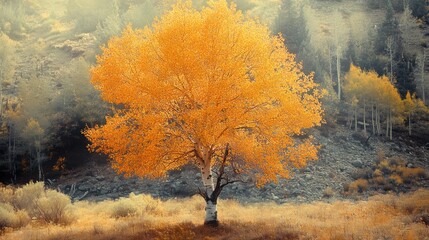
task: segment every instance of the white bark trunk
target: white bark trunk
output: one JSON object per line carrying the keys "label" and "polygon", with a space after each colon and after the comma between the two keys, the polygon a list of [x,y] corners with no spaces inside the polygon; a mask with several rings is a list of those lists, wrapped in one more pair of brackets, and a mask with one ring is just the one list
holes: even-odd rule
{"label": "white bark trunk", "polygon": [[426,55],[424,50],[423,49],[423,54],[421,66],[421,74],[422,90],[422,98],[424,103],[426,104],[425,89],[425,65]]}
{"label": "white bark trunk", "polygon": [[389,110],[389,118],[390,128],[389,137],[391,141],[392,139],[392,132],[393,128],[392,113],[390,108]]}
{"label": "white bark trunk", "polygon": [[357,131],[357,119],[358,121],[357,116],[357,107],[355,107],[354,114],[354,131]]}
{"label": "white bark trunk", "polygon": [[218,221],[217,216],[217,207],[216,200],[212,199],[212,195],[214,188],[214,186],[212,174],[210,163],[208,163],[201,169],[202,179],[204,187],[204,189],[208,197],[206,201],[206,209],[205,224],[213,225],[217,225]]}
{"label": "white bark trunk", "polygon": [[374,114],[374,107],[375,106],[371,105],[371,115],[372,129],[372,134],[375,135],[375,129]]}
{"label": "white bark trunk", "polygon": [[411,113],[409,113],[408,118],[408,126],[409,136],[411,136]]}
{"label": "white bark trunk", "polygon": [[41,159],[41,155],[40,150],[35,150],[37,151],[36,155],[38,166],[38,173],[39,181],[43,180],[42,179],[42,174],[43,176],[42,172]]}
{"label": "white bark trunk", "polygon": [[363,119],[364,131],[366,134],[366,101],[364,98],[364,102],[363,115]]}
{"label": "white bark trunk", "polygon": [[[338,89],[338,98],[340,102],[341,100],[341,63],[340,58],[341,56],[340,51],[338,48],[337,53],[337,57],[336,61],[337,73]],[[339,48],[338,46],[336,47]]]}
{"label": "white bark trunk", "polygon": [[389,122],[390,118],[389,120],[389,115],[390,114],[386,113],[386,131],[385,136],[388,137],[389,135],[389,126],[390,126]]}

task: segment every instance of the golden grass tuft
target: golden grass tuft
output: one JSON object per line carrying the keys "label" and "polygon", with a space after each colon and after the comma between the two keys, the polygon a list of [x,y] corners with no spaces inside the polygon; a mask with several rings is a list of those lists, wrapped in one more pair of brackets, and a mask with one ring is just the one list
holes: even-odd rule
{"label": "golden grass tuft", "polygon": [[[27,240],[40,239],[95,239],[248,239],[424,239],[429,237],[429,229],[426,224],[425,219],[429,218],[429,190],[420,190],[411,194],[397,195],[379,195],[372,197],[366,201],[338,201],[331,203],[316,202],[305,204],[280,204],[271,203],[241,204],[232,200],[219,200],[218,208],[221,225],[217,228],[203,227],[204,213],[204,200],[198,196],[182,199],[173,199],[162,201],[143,194],[138,195],[132,194],[127,198],[123,198],[115,201],[111,200],[96,203],[84,201],[74,203],[71,207],[76,217],[75,221],[66,226],[46,224],[40,221],[34,221],[26,227],[5,233],[0,239],[23,239]],[[120,202],[128,205],[127,209],[132,209],[133,214],[117,217],[113,213]]]}

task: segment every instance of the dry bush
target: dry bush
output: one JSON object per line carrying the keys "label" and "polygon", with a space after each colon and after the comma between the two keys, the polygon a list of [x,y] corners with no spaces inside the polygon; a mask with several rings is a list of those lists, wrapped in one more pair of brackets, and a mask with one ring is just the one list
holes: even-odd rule
{"label": "dry bush", "polygon": [[68,195],[49,189],[44,192],[40,198],[36,200],[36,204],[38,212],[39,212],[40,216],[45,222],[58,224],[61,223],[65,224],[71,222],[72,218],[70,214],[67,214],[66,208],[72,203]]}
{"label": "dry bush", "polygon": [[11,187],[7,187],[1,186],[0,189],[0,203],[12,203],[13,200],[13,196],[14,192],[12,188]]}
{"label": "dry bush", "polygon": [[14,210],[13,206],[10,205],[5,203],[0,203],[0,229],[7,227],[9,227],[16,228],[26,226],[31,220],[26,211],[21,210],[17,211]]}
{"label": "dry bush", "polygon": [[165,209],[163,209],[162,202],[158,199],[153,198],[151,195],[147,195],[143,194],[135,195],[134,193],[130,193],[129,197],[132,202],[136,205],[138,205],[141,209],[141,214],[160,215],[162,215],[165,211]]}
{"label": "dry bush", "polygon": [[16,210],[17,209],[22,210],[26,210],[32,218],[33,217],[37,217],[38,213],[37,206],[37,200],[41,197],[44,192],[44,183],[42,182],[29,182],[29,183],[25,185],[20,188],[16,189],[13,199],[13,204]]}
{"label": "dry bush", "polygon": [[402,177],[397,174],[391,174],[389,177],[390,180],[396,185],[400,185],[404,183],[404,179],[403,181]]}
{"label": "dry bush", "polygon": [[115,217],[115,218],[131,216],[136,214],[138,210],[138,209],[134,202],[129,198],[120,198],[119,200],[115,201],[112,208],[111,217]]}
{"label": "dry bush", "polygon": [[377,153],[376,164],[378,164],[385,159],[385,154],[383,150],[381,149],[377,149]]}
{"label": "dry bush", "polygon": [[334,195],[334,191],[331,187],[327,187],[323,192],[323,196],[327,198],[329,198],[333,196]]}
{"label": "dry bush", "polygon": [[353,192],[361,192],[365,191],[368,187],[368,181],[365,179],[358,179],[349,184],[348,189],[348,191]]}
{"label": "dry bush", "polygon": [[419,167],[415,168],[409,168],[400,166],[400,167],[397,168],[397,171],[402,177],[406,183],[411,183],[421,178],[425,178],[426,176],[426,171],[422,168]]}
{"label": "dry bush", "polygon": [[0,190],[0,204],[2,201],[4,206],[10,206],[2,210],[3,222],[9,221],[8,225],[13,227],[20,226],[24,226],[30,221],[26,221],[32,217],[41,218],[43,221],[51,223],[70,223],[73,219],[72,214],[65,209],[71,205],[71,201],[68,196],[53,190],[45,190],[43,182],[31,182],[17,189],[1,187]]}

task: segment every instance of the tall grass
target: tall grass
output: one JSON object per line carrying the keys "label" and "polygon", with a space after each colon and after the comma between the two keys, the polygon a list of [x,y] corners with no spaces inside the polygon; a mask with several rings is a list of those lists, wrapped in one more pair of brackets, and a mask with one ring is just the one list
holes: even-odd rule
{"label": "tall grass", "polygon": [[339,201],[331,203],[318,202],[306,204],[287,204],[263,203],[243,205],[231,200],[220,200],[218,205],[221,226],[217,228],[206,227],[202,225],[204,217],[204,202],[198,195],[191,198],[161,201],[150,196],[130,194],[129,198],[122,198],[118,200],[108,200],[96,203],[84,201],[76,202],[70,206],[70,211],[74,213],[76,219],[68,225],[57,225],[47,224],[40,220],[34,221],[27,226],[20,229],[8,229],[0,238],[5,240],[14,239],[115,239],[429,239],[429,229],[426,221],[429,217],[429,190],[420,190],[413,193],[404,195],[381,195],[375,196],[365,201],[354,202],[350,201]]}

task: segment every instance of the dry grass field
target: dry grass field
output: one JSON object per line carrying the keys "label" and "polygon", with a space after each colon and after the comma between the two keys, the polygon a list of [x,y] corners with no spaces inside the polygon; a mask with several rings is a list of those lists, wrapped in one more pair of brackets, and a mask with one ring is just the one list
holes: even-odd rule
{"label": "dry grass field", "polygon": [[[131,195],[127,198],[105,201],[96,203],[83,201],[72,203],[65,201],[61,195],[51,195],[49,206],[58,207],[46,209],[44,197],[49,191],[44,190],[38,198],[31,201],[23,201],[24,191],[14,190],[14,194],[3,187],[0,196],[0,223],[3,227],[0,239],[11,240],[23,239],[27,240],[62,239],[429,239],[429,190],[422,190],[398,196],[390,195],[378,195],[363,201],[334,201],[330,203],[316,202],[309,204],[286,204],[264,203],[244,205],[232,200],[220,200],[219,205],[219,217],[222,223],[218,228],[204,227],[202,223],[204,218],[204,201],[198,196],[186,199],[174,199],[162,201],[147,195]],[[4,202],[13,201],[30,204],[34,203],[31,210],[25,206],[12,206]],[[16,222],[7,228],[7,216]],[[15,213],[15,219],[4,213],[9,205],[9,213]],[[25,217],[32,217],[32,220],[24,221]],[[33,195],[36,184],[32,184]],[[59,218],[49,217],[51,214]]]}

